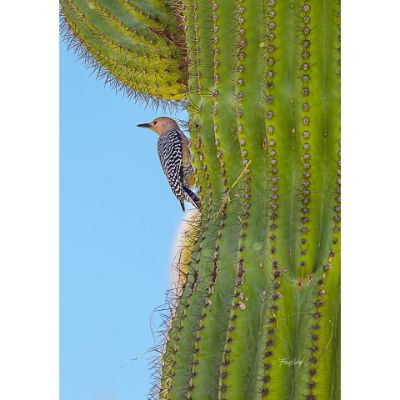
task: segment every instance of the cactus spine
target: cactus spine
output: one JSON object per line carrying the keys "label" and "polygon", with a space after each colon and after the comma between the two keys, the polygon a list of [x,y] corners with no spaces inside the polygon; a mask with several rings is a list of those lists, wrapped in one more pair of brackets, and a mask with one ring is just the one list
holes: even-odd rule
{"label": "cactus spine", "polygon": [[[204,0],[160,1],[62,0],[62,13],[73,35],[100,65],[130,90],[162,99],[185,99],[190,116],[190,135],[203,211],[190,239],[181,273],[181,282],[163,347],[159,381],[150,397],[165,400],[242,400],[281,399],[332,400],[340,397],[340,0]],[[185,32],[186,48],[181,36]]]}

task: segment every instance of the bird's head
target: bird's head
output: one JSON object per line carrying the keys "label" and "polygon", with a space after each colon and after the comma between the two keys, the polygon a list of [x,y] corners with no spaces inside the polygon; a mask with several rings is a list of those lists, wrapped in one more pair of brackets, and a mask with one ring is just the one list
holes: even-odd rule
{"label": "bird's head", "polygon": [[159,135],[163,134],[163,133],[172,129],[179,129],[178,125],[174,119],[167,117],[159,117],[148,123],[144,123],[136,125],[142,128],[148,128],[155,132]]}

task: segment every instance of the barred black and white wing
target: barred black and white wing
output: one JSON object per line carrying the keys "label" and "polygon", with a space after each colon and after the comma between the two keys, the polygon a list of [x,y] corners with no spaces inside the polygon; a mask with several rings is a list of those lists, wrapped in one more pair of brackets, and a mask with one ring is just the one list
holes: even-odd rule
{"label": "barred black and white wing", "polygon": [[180,202],[183,210],[185,210],[184,204],[185,194],[183,186],[183,171],[182,167],[183,159],[183,149],[181,133],[177,129],[173,129],[159,136],[157,148],[160,161],[165,175],[173,192]]}

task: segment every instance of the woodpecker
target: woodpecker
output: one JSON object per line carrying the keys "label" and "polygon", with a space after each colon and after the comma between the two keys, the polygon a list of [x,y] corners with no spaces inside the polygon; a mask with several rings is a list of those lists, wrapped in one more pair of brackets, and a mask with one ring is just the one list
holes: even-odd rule
{"label": "woodpecker", "polygon": [[201,210],[200,198],[190,189],[194,186],[195,181],[194,170],[191,163],[191,157],[189,147],[190,142],[180,129],[176,121],[168,117],[159,117],[148,123],[137,124],[138,127],[150,129],[159,135],[157,146],[160,161],[163,171],[174,194],[180,202],[183,211],[185,211],[184,201],[190,202],[197,210]]}

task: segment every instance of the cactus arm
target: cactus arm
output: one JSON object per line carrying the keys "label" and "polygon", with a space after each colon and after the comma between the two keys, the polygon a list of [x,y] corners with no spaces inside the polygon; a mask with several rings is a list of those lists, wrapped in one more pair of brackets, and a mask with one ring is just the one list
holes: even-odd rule
{"label": "cactus arm", "polygon": [[160,37],[151,31],[149,26],[143,24],[132,15],[129,14],[129,8],[126,8],[126,3],[120,2],[101,0],[74,0],[76,5],[85,16],[89,23],[96,27],[99,33],[111,38],[115,43],[123,48],[131,49],[135,50],[140,44],[143,49],[147,51],[152,50],[154,54],[166,56],[170,55],[170,50],[167,43]]}
{"label": "cactus arm", "polygon": [[[157,74],[161,72],[161,68],[169,67],[170,61],[155,57],[154,64],[152,71],[146,74],[147,68],[150,68],[152,62],[146,57],[140,56],[142,48],[138,47],[135,52],[130,48],[122,47],[116,40],[117,36],[113,30],[109,28],[114,34],[113,38],[105,36],[99,28],[103,28],[103,24],[98,22],[97,26],[93,25],[87,16],[94,12],[88,6],[81,9],[70,3],[64,9],[64,14],[67,20],[76,24],[75,32],[78,38],[84,43],[88,39],[87,47],[91,46],[92,51],[99,54],[97,57],[111,70],[114,71],[114,75],[119,77],[122,82],[138,81],[137,85],[138,89],[144,91],[148,87],[153,90],[159,78]],[[102,60],[102,51],[106,49],[108,56]],[[104,22],[106,27],[106,20],[99,16],[99,21]],[[169,82],[167,82],[164,86],[167,90]]]}
{"label": "cactus arm", "polygon": [[169,12],[164,2],[158,1],[156,5],[152,5],[147,1],[127,0],[129,1],[119,0],[100,0],[115,16],[117,18],[129,25],[133,24],[139,27],[141,33],[145,38],[148,37],[154,40],[154,36],[166,36],[161,34],[170,27],[173,33],[174,32],[178,31],[172,27],[177,23],[171,12]]}
{"label": "cactus arm", "polygon": [[65,36],[71,46],[76,48],[85,60],[87,66],[95,68],[98,72],[98,76],[106,78],[106,82],[111,83],[117,87],[123,89],[128,96],[145,99],[155,99],[180,100],[185,98],[187,81],[185,48],[182,37],[175,20],[174,34],[168,24],[169,30],[165,29],[167,18],[156,17],[166,8],[159,10],[154,18],[148,18],[145,13],[135,12],[128,8],[130,4],[122,1],[94,0],[60,0],[62,20],[65,24]]}

